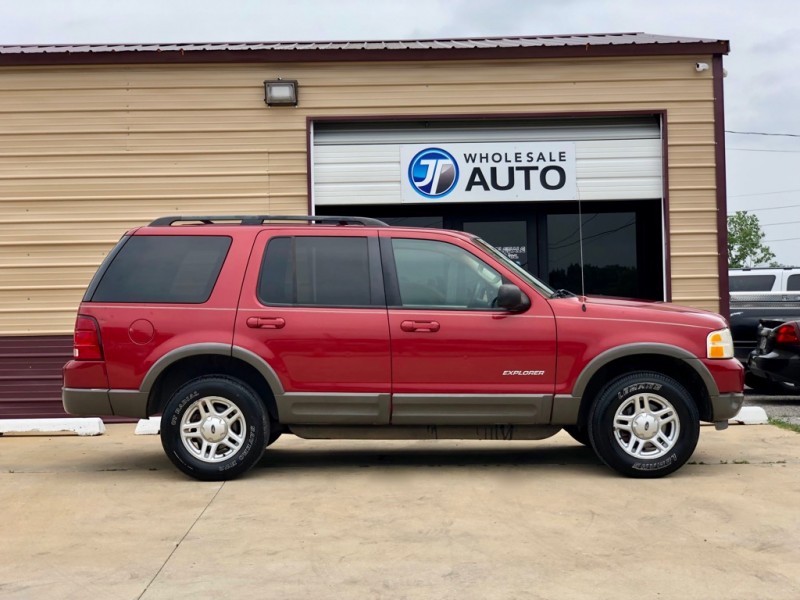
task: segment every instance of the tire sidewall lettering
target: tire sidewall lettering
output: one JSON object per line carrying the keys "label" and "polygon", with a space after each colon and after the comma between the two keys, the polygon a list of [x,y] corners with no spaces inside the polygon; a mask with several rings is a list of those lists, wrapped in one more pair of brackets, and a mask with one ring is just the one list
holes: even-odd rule
{"label": "tire sidewall lettering", "polygon": [[195,390],[184,397],[178,404],[175,408],[171,417],[170,423],[173,427],[178,425],[179,420],[181,415],[186,406],[200,395],[199,391]]}
{"label": "tire sidewall lettering", "polygon": [[641,471],[651,471],[666,468],[672,465],[678,458],[677,454],[673,453],[666,457],[649,462],[637,462],[632,465],[632,468]]}
{"label": "tire sidewall lettering", "polygon": [[630,396],[640,392],[647,391],[659,392],[663,389],[663,384],[652,382],[643,382],[627,386],[617,393],[618,400],[625,400]]}
{"label": "tire sidewall lettering", "polygon": [[228,462],[219,464],[218,470],[221,472],[227,471],[237,466],[242,460],[246,458],[254,447],[256,434],[256,427],[252,425],[248,427],[248,443],[231,459]]}

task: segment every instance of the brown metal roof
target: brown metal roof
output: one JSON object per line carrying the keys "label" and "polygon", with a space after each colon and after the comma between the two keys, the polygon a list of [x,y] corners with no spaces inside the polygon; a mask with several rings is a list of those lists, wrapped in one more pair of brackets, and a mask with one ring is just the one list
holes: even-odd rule
{"label": "brown metal roof", "polygon": [[585,34],[482,38],[373,41],[281,42],[141,44],[96,44],[0,45],[0,64],[69,64],[183,62],[233,62],[393,60],[504,58],[692,54],[728,54],[730,44],[725,40],[655,35],[640,33]]}

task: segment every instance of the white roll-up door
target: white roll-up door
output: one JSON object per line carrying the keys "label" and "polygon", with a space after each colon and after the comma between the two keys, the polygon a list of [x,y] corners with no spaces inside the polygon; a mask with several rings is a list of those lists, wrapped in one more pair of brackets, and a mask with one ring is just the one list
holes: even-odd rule
{"label": "white roll-up door", "polygon": [[[403,148],[434,147],[480,148],[483,144],[492,149],[545,149],[550,142],[554,147],[574,149],[573,194],[583,200],[617,200],[660,199],[662,195],[662,146],[659,120],[655,117],[611,119],[570,119],[542,122],[445,123],[375,123],[369,124],[315,123],[313,131],[313,200],[315,205],[353,205],[398,204],[403,202],[403,178],[408,176],[407,166],[403,164]],[[512,200],[537,201],[555,199],[534,190],[518,194]],[[444,201],[469,201],[469,196],[451,196]],[[466,182],[468,165],[462,165],[463,177]]]}

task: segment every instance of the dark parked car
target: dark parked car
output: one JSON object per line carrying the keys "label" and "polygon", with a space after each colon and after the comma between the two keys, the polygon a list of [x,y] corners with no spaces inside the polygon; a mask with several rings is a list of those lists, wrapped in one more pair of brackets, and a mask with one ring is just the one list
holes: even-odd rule
{"label": "dark parked car", "polygon": [[746,381],[756,378],[761,387],[766,383],[771,384],[776,392],[782,390],[786,393],[798,393],[800,389],[800,321],[791,321],[772,328],[763,325],[759,327],[758,346],[751,353],[748,359]]}

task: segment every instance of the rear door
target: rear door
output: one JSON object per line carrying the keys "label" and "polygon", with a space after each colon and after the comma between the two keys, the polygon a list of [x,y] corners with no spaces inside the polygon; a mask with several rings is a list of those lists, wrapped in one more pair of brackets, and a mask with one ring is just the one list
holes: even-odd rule
{"label": "rear door", "polygon": [[549,422],[554,389],[556,350],[555,320],[549,305],[543,298],[527,290],[532,306],[524,312],[516,313],[496,308],[493,302],[502,283],[524,285],[511,273],[465,241],[455,238],[445,240],[434,232],[415,232],[413,238],[401,230],[380,232],[386,282],[390,333],[392,343],[393,400],[392,424],[537,424]]}
{"label": "rear door", "polygon": [[282,382],[284,390],[276,399],[282,423],[331,424],[376,424],[389,422],[390,364],[388,321],[383,288],[377,235],[364,228],[326,227],[297,227],[263,231],[257,237],[244,282],[235,324],[234,345],[254,353],[266,360]]}

